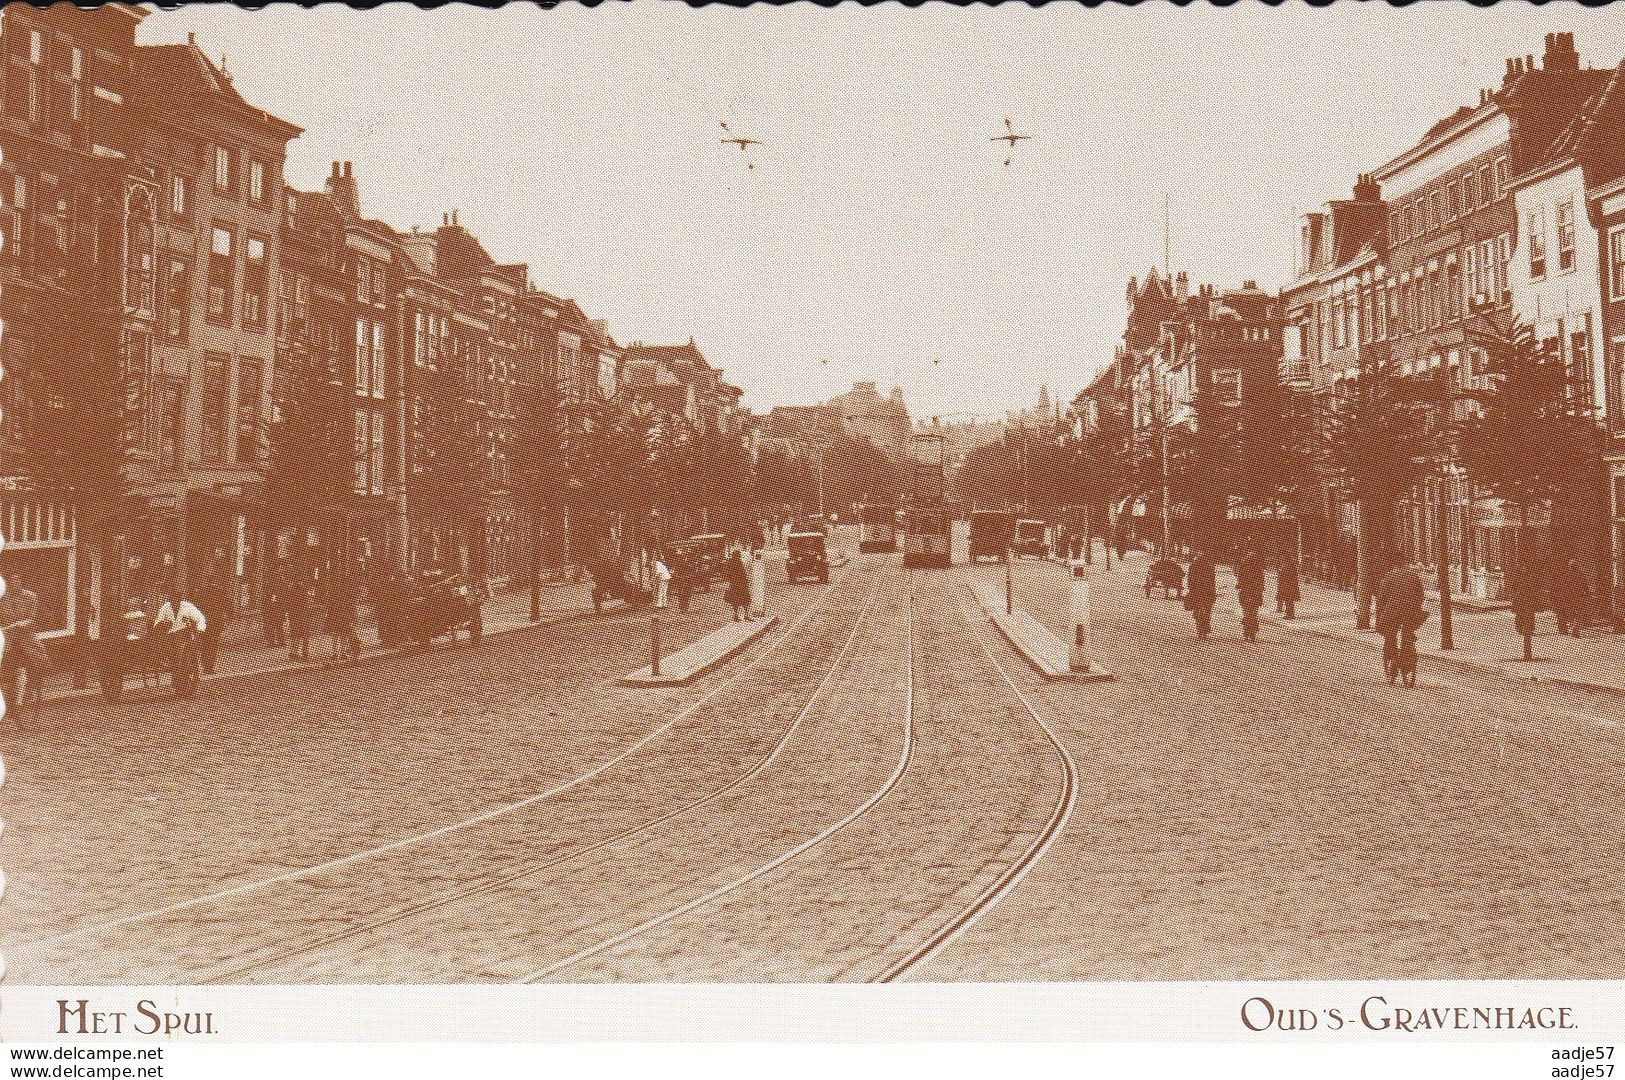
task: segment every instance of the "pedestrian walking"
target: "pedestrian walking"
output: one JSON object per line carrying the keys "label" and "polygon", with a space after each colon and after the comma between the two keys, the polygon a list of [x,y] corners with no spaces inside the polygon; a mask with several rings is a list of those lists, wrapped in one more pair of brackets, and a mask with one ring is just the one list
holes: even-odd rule
{"label": "pedestrian walking", "polygon": [[231,607],[229,589],[222,575],[218,571],[211,574],[197,590],[197,605],[204,617],[204,627],[199,636],[199,658],[202,674],[209,675],[215,673],[219,643],[229,617]]}
{"label": "pedestrian walking", "polygon": [[313,606],[312,586],[303,578],[296,578],[290,584],[286,596],[289,655],[288,659],[298,662],[308,662],[310,658],[311,619]]}
{"label": "pedestrian walking", "polygon": [[1276,586],[1276,609],[1288,620],[1295,618],[1295,605],[1301,598],[1298,560],[1295,553],[1288,553],[1282,559],[1278,570]]}
{"label": "pedestrian walking", "polygon": [[5,574],[6,586],[4,597],[0,597],[0,626],[4,631],[4,656],[0,660],[0,687],[7,710],[12,712],[13,722],[20,729],[20,705],[24,696],[36,701],[40,699],[40,681],[46,665],[45,651],[38,638],[39,599],[14,570]]}
{"label": "pedestrian walking", "polygon": [[1198,640],[1206,640],[1211,632],[1211,612],[1216,599],[1216,572],[1214,562],[1203,552],[1197,551],[1186,571],[1186,588],[1184,605],[1192,614],[1195,620]]}
{"label": "pedestrian walking", "polygon": [[325,629],[332,641],[335,657],[342,659],[358,659],[361,652],[357,614],[358,596],[355,588],[347,576],[336,576],[332,578],[327,601]]}
{"label": "pedestrian walking", "polygon": [[758,548],[752,552],[749,568],[750,596],[749,619],[766,618],[765,601],[766,566],[762,550]]}
{"label": "pedestrian walking", "polygon": [[1579,559],[1570,557],[1553,575],[1551,585],[1552,608],[1556,617],[1559,633],[1580,637],[1589,604],[1589,583]]}
{"label": "pedestrian walking", "polygon": [[1243,641],[1256,642],[1259,626],[1259,610],[1263,603],[1265,587],[1265,575],[1263,562],[1255,552],[1249,549],[1235,567],[1235,573],[1238,598],[1242,613],[1242,629]]}
{"label": "pedestrian walking", "polygon": [[747,617],[750,598],[750,587],[747,570],[740,552],[736,549],[728,555],[725,561],[725,575],[726,587],[723,600],[732,608],[733,621],[737,622]]}
{"label": "pedestrian walking", "polygon": [[694,567],[688,552],[676,551],[671,555],[670,566],[672,575],[671,588],[674,593],[679,613],[689,613],[694,585]]}
{"label": "pedestrian walking", "polygon": [[651,575],[654,586],[655,600],[654,606],[658,609],[665,609],[668,605],[668,592],[673,573],[665,560],[663,554],[657,553],[654,559],[651,569]]}
{"label": "pedestrian walking", "polygon": [[286,630],[288,593],[290,582],[285,568],[279,565],[266,575],[262,619],[265,644],[272,648],[282,648],[288,645]]}

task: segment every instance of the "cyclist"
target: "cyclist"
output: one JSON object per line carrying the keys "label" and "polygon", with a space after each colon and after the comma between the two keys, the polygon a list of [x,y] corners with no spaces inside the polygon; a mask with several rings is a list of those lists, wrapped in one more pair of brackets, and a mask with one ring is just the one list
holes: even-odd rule
{"label": "cyclist", "polygon": [[[186,645],[206,631],[207,623],[201,610],[192,602],[183,598],[178,588],[173,586],[169,590],[169,596],[161,606],[153,623],[154,631],[165,635],[164,639],[168,644],[173,683],[177,690],[189,689],[196,674],[197,654]],[[183,663],[192,666],[194,670],[182,672]]]}
{"label": "cyclist", "polygon": [[1383,656],[1384,671],[1392,678],[1395,667],[1406,645],[1414,656],[1414,634],[1427,616],[1424,604],[1424,588],[1421,580],[1414,570],[1396,558],[1393,566],[1380,581],[1375,594],[1376,628],[1384,637]]}

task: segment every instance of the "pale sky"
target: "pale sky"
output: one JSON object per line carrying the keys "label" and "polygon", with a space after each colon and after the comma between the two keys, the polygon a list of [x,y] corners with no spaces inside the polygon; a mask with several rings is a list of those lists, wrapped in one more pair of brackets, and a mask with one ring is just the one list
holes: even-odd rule
{"label": "pale sky", "polygon": [[[622,342],[696,342],[757,409],[822,400],[861,380],[902,381],[913,414],[997,413],[1032,404],[1041,382],[1065,402],[1109,359],[1123,329],[1125,281],[1163,260],[1163,192],[1171,199],[1173,268],[1225,288],[1251,278],[1273,290],[1290,276],[1293,212],[1347,195],[1354,178],[1408,147],[1436,120],[1499,82],[1506,56],[1541,52],[1545,32],[1573,30],[1584,64],[1612,67],[1625,55],[1625,22],[1617,10],[1504,2],[1486,10],[1455,2],[1305,8],[1044,5],[700,8],[644,0],[595,8],[341,7],[199,5],[152,13],[139,32],[142,43],[197,41],[216,61],[223,53],[244,97],[307,130],[290,148],[288,181],[319,188],[333,159],[354,161],[365,212],[401,228],[436,225],[452,207],[500,261],[526,261],[538,286],[575,299]],[[762,142],[748,171],[737,148],[720,144],[719,120]],[[1032,138],[1013,151],[991,141],[1007,117]]]}

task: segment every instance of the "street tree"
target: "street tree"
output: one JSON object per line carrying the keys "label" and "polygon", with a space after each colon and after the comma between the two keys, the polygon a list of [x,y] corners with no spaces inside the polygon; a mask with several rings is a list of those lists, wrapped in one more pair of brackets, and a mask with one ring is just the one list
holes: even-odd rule
{"label": "street tree", "polygon": [[1568,498],[1579,498],[1598,473],[1599,444],[1590,402],[1574,392],[1555,339],[1539,340],[1528,325],[1517,324],[1507,327],[1493,326],[1474,335],[1483,356],[1481,371],[1465,395],[1469,407],[1460,429],[1460,460],[1479,486],[1517,508],[1519,524],[1511,590],[1526,661],[1532,658],[1533,615],[1539,586],[1531,558],[1529,531],[1531,516]]}
{"label": "street tree", "polygon": [[[128,498],[134,482],[138,456],[152,448],[143,437],[142,423],[149,413],[141,375],[129,369],[146,365],[141,336],[121,332],[114,276],[98,269],[90,251],[76,251],[57,281],[28,289],[21,302],[32,307],[33,336],[29,363],[7,368],[6,436],[13,441],[18,466],[40,489],[73,501],[79,542],[101,568],[99,594],[94,601],[106,636],[123,603],[113,559],[116,541],[128,528]],[[77,633],[86,638],[89,613],[83,613]],[[23,288],[14,286],[7,301],[16,305]],[[155,461],[145,467],[149,472],[161,466]]]}
{"label": "street tree", "polygon": [[557,519],[564,509],[567,474],[564,425],[556,383],[543,374],[517,386],[512,462],[512,489],[527,524],[529,616],[532,623],[541,619],[541,583],[545,540],[549,522]]}
{"label": "street tree", "polygon": [[1316,458],[1331,481],[1357,502],[1359,519],[1356,574],[1356,620],[1360,629],[1370,629],[1375,582],[1387,571],[1393,540],[1392,522],[1395,503],[1427,473],[1448,438],[1449,392],[1440,377],[1399,374],[1391,365],[1371,363],[1362,368],[1357,378],[1342,381],[1328,396],[1316,445]]}
{"label": "street tree", "polygon": [[[303,533],[308,530],[333,532],[357,489],[356,465],[367,448],[357,446],[350,420],[349,393],[330,356],[298,352],[282,366],[269,431],[269,467],[266,472],[266,508],[274,524]],[[302,539],[295,549],[305,550]]]}

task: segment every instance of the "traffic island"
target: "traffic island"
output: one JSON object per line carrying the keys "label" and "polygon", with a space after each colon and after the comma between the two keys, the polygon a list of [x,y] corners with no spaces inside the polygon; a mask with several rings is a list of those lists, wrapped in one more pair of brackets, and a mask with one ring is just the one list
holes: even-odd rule
{"label": "traffic island", "polygon": [[660,686],[683,685],[691,682],[735,656],[779,623],[776,615],[762,619],[728,623],[681,649],[659,659],[659,673],[655,673],[653,664],[644,666],[621,679],[621,684],[631,686]]}
{"label": "traffic island", "polygon": [[973,596],[1013,647],[1047,680],[1068,680],[1078,682],[1102,682],[1114,680],[1115,675],[1092,662],[1082,669],[1073,669],[1070,645],[1039,622],[1031,613],[1019,608],[1006,611],[1006,602],[1001,590],[983,583],[971,582],[969,586]]}

